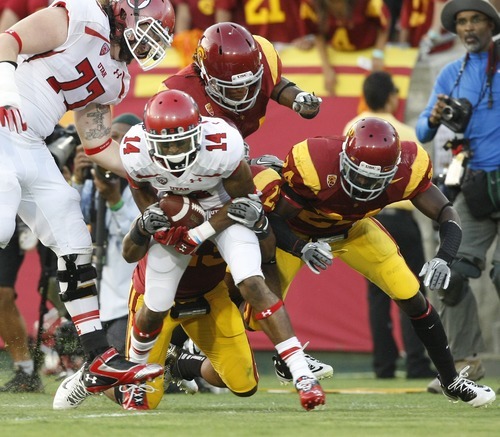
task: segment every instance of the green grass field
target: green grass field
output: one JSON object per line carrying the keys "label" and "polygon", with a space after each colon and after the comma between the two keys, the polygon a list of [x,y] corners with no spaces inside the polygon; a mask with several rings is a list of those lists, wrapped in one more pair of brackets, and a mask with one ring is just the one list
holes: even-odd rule
{"label": "green grass field", "polygon": [[[452,404],[441,395],[433,395],[425,392],[426,380],[406,380],[403,375],[393,380],[375,380],[370,372],[357,372],[360,363],[346,361],[330,361],[337,370],[333,379],[323,381],[323,386],[327,392],[327,405],[320,410],[307,412],[301,408],[298,397],[289,386],[281,386],[270,372],[269,361],[262,365],[260,389],[252,398],[239,398],[231,394],[198,394],[194,395],[176,394],[165,395],[157,410],[145,412],[124,411],[103,396],[91,396],[78,409],[66,411],[52,411],[52,397],[60,383],[53,378],[45,378],[45,394],[0,394],[0,432],[2,436],[17,436],[21,437],[40,436],[66,437],[163,436],[311,436],[493,436],[500,435],[500,400],[487,408],[475,409],[463,403]],[[486,378],[483,382],[497,389],[500,384],[499,378]],[[3,365],[0,374],[0,385],[11,376]]]}

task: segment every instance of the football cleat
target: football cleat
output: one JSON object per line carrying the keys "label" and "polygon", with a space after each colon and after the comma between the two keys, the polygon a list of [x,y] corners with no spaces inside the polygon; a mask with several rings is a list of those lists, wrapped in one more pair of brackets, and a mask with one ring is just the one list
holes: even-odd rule
{"label": "football cleat", "polygon": [[322,388],[317,379],[307,376],[302,376],[295,382],[295,387],[299,395],[300,401],[303,408],[309,411],[320,405],[325,405],[325,394]]}
{"label": "football cleat", "polygon": [[146,393],[152,393],[157,389],[144,383],[141,384],[133,384],[123,385],[119,387],[119,390],[122,394],[121,404],[123,409],[128,410],[150,410],[148,403]]}
{"label": "football cleat", "polygon": [[92,393],[99,393],[117,385],[136,384],[147,381],[150,381],[159,376],[163,373],[163,368],[161,365],[152,363],[148,364],[140,364],[134,363],[123,358],[115,348],[111,347],[102,354],[96,357],[88,367],[84,369],[83,376],[83,381],[87,390]]}
{"label": "football cleat", "polygon": [[[332,377],[334,372],[333,367],[327,364],[321,362],[315,358],[310,355],[305,354],[305,358],[309,368],[317,380],[320,380]],[[276,375],[281,384],[286,385],[293,381],[292,375],[289,369],[284,360],[283,361],[279,355],[274,355],[272,357]],[[308,346],[308,342],[301,348],[304,349]]]}
{"label": "football cleat", "polygon": [[[477,382],[485,376],[485,369],[483,365],[481,360],[476,358],[467,359],[455,361],[455,368],[459,374],[467,365],[467,378],[472,381]],[[435,394],[439,394],[443,393],[440,380],[436,376],[427,386],[427,392]]]}
{"label": "football cleat", "polygon": [[188,394],[194,394],[198,392],[199,388],[197,384],[194,380],[186,380],[179,374],[177,366],[178,364],[178,360],[182,352],[185,352],[191,355],[187,350],[183,350],[180,346],[170,344],[169,348],[167,352],[167,357],[165,362],[164,379],[164,387],[166,390],[171,383],[175,384],[181,390]]}
{"label": "football cleat", "polygon": [[452,383],[447,386],[441,385],[444,395],[451,401],[455,403],[460,400],[474,407],[486,406],[492,403],[496,398],[495,392],[489,387],[484,385],[480,385],[468,379],[466,379],[468,375],[467,373],[468,367],[467,365],[454,380]]}
{"label": "football cleat", "polygon": [[83,377],[85,365],[78,370],[78,371],[64,379],[58,388],[54,397],[53,404],[53,409],[60,410],[77,408],[91,393],[86,388],[83,382]]}
{"label": "football cleat", "polygon": [[18,393],[39,392],[43,392],[44,388],[41,380],[39,375],[35,372],[31,374],[26,373],[20,368],[18,368],[15,373],[14,377],[10,380],[3,386],[0,387],[0,392],[5,393]]}

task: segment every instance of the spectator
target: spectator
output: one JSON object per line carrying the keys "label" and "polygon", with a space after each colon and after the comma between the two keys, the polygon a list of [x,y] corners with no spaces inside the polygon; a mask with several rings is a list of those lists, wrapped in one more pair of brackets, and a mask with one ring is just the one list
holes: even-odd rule
{"label": "spectator", "polygon": [[172,3],[175,7],[176,21],[174,39],[172,45],[178,52],[181,58],[181,67],[183,68],[191,63],[199,40],[203,33],[203,31],[215,23],[215,5],[213,0],[202,2],[198,0],[173,0]]}
{"label": "spectator", "polygon": [[319,17],[318,32],[315,39],[317,49],[319,53],[323,70],[325,91],[334,96],[337,81],[335,71],[332,65],[332,61],[329,51],[330,47],[338,51],[350,52],[365,49],[372,48],[371,70],[376,71],[382,70],[384,65],[384,50],[389,36],[391,16],[387,7],[383,2],[377,2],[370,0],[316,0],[315,4],[317,16]]}
{"label": "spectator", "polygon": [[291,45],[306,50],[314,47],[314,39],[311,33],[310,21],[314,14],[313,8],[310,0],[279,0],[271,2],[263,2],[257,3],[251,0],[215,0],[216,9],[215,13],[216,23],[231,21],[242,25],[251,33],[262,37],[272,42],[274,46]]}
{"label": "spectator", "polygon": [[[399,351],[393,336],[393,325],[391,321],[391,299],[375,284],[368,282],[368,298],[370,327],[373,343],[373,367],[375,374],[378,378],[394,378]],[[424,251],[420,229],[413,215],[414,206],[410,201],[406,200],[385,206],[376,217],[395,239],[406,262],[416,277],[425,262]],[[365,80],[363,84],[363,94],[368,110],[362,113],[347,123],[344,134],[355,121],[368,117],[376,116],[390,122],[396,129],[403,140],[418,142],[413,128],[397,120],[394,115],[397,109],[399,101],[398,90],[395,85],[390,74],[386,72],[373,72]],[[427,378],[435,375],[430,366],[430,361],[426,354],[424,346],[416,334],[409,317],[400,309],[400,318],[404,349],[406,356],[406,374],[408,379],[419,378]],[[425,294],[425,288],[421,286],[420,290]]]}
{"label": "spectator", "polygon": [[[456,360],[455,365],[458,370],[466,368],[471,380],[479,380],[486,374],[479,355],[485,349],[480,327],[477,303],[469,283],[469,278],[478,278],[486,268],[486,255],[489,248],[496,242],[491,269],[489,275],[500,297],[500,244],[498,222],[498,200],[488,184],[498,184],[497,175],[500,168],[500,148],[491,146],[500,143],[500,131],[497,126],[500,115],[500,81],[496,80],[499,59],[497,46],[493,41],[493,36],[500,34],[500,18],[497,11],[489,2],[481,0],[452,0],[444,5],[441,16],[442,25],[449,32],[456,33],[466,49],[466,54],[460,58],[447,64],[438,75],[427,105],[418,118],[417,135],[421,142],[432,141],[442,123],[458,135],[454,146],[461,145],[468,156],[460,192],[455,199],[455,207],[461,218],[463,229],[463,238],[455,260],[451,266],[452,274],[449,289],[439,291],[442,318],[450,343],[450,349]],[[440,393],[440,388],[434,379],[428,386],[429,392]],[[462,99],[460,108],[453,109],[451,99]],[[464,112],[465,105],[470,106],[470,118]]]}

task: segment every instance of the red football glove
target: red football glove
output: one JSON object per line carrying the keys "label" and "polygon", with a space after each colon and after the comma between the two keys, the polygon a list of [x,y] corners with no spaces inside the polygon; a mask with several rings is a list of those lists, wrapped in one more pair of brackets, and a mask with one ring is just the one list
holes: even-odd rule
{"label": "red football glove", "polygon": [[189,231],[186,227],[185,230],[182,234],[181,238],[174,246],[175,250],[182,254],[187,255],[193,255],[198,247],[199,247],[199,243],[192,238],[189,233]]}
{"label": "red football glove", "polygon": [[23,120],[21,113],[17,108],[13,107],[0,107],[0,124],[5,127],[8,127],[11,132],[15,132],[20,133],[23,131],[27,130],[27,124]]}
{"label": "red football glove", "polygon": [[173,227],[167,230],[159,231],[154,234],[154,239],[161,244],[166,245],[175,245],[182,240],[184,234],[188,232],[188,228],[183,226],[179,226],[177,227]]}

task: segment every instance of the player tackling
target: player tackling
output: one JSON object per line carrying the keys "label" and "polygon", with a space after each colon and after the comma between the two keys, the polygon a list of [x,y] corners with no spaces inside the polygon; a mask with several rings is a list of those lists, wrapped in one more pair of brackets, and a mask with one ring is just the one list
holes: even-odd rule
{"label": "player tackling", "polygon": [[[143,214],[129,235],[137,245],[150,244],[147,261],[144,304],[134,317],[129,356],[133,362],[146,363],[162,326],[164,317],[173,305],[179,282],[190,261],[191,256],[204,241],[209,239],[214,242],[222,256],[227,263],[244,299],[252,306],[263,329],[289,367],[303,407],[308,411],[325,402],[324,392],[308,366],[299,341],[295,336],[282,301],[277,298],[266,285],[261,270],[261,254],[255,230],[266,233],[267,225],[262,206],[256,195],[251,170],[245,159],[245,147],[240,133],[223,119],[200,116],[197,105],[188,94],[177,90],[169,90],[158,93],[150,99],[145,108],[144,123],[132,127],[120,145],[121,158],[133,190],[134,197]],[[193,229],[172,225],[158,206],[158,198],[167,192],[196,198],[209,219]],[[256,212],[247,227],[233,221],[225,206],[238,203],[247,205]]]}

